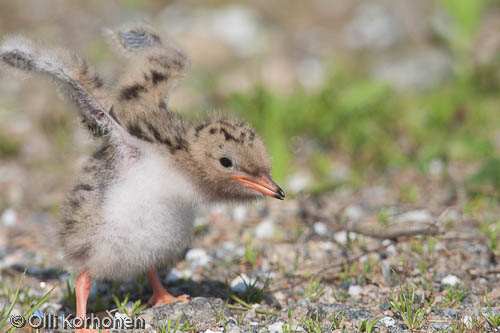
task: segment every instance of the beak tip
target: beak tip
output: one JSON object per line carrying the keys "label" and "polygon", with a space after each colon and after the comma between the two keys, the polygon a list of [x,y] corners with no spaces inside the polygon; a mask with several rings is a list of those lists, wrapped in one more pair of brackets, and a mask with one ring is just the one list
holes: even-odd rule
{"label": "beak tip", "polygon": [[279,187],[277,191],[278,195],[276,198],[282,200],[286,199],[285,198],[285,192],[280,188]]}
{"label": "beak tip", "polygon": [[261,193],[264,195],[272,197],[277,199],[284,200],[285,198],[285,192],[275,183],[272,180],[269,176],[264,176],[259,179],[254,179],[250,177],[236,176],[232,176],[232,178],[236,179],[252,189]]}

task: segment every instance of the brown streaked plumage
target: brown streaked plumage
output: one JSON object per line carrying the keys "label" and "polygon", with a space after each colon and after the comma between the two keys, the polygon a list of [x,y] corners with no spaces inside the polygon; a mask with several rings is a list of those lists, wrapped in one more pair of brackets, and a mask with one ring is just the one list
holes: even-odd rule
{"label": "brown streaked plumage", "polygon": [[196,123],[168,110],[168,98],[171,91],[189,68],[189,61],[183,50],[172,40],[162,38],[149,26],[133,25],[107,31],[110,42],[130,59],[125,72],[114,88],[107,87],[91,67],[79,56],[64,50],[46,50],[23,38],[8,38],[0,46],[0,63],[15,70],[47,76],[59,83],[67,98],[76,105],[84,124],[101,144],[84,165],[63,207],[63,215],[59,228],[59,235],[65,254],[65,265],[69,271],[77,274],[77,316],[84,317],[91,279],[109,279],[128,276],[145,271],[153,286],[153,295],[150,301],[157,304],[186,300],[185,296],[173,297],[161,286],[155,267],[174,263],[188,245],[195,211],[202,202],[216,202],[254,199],[264,195],[284,199],[284,193],[270,178],[271,162],[263,142],[251,127],[242,121],[215,117]]}

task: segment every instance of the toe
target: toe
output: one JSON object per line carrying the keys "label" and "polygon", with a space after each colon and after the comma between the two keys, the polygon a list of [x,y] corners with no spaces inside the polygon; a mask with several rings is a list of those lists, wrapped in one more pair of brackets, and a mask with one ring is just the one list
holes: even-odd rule
{"label": "toe", "polygon": [[188,304],[190,303],[190,299],[189,295],[185,294],[181,295],[175,298],[178,299],[175,301],[179,302],[182,302]]}
{"label": "toe", "polygon": [[190,296],[185,294],[177,297],[175,297],[167,294],[159,297],[155,297],[153,296],[148,302],[148,304],[152,304],[155,306],[159,306],[177,302],[189,303],[190,302],[189,297]]}

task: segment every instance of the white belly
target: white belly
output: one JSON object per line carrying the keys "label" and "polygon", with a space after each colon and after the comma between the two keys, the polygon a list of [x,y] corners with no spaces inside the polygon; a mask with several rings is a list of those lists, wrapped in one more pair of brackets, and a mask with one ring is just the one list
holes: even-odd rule
{"label": "white belly", "polygon": [[161,265],[176,259],[189,244],[191,231],[196,208],[198,204],[198,196],[193,186],[187,178],[169,165],[166,159],[152,153],[148,153],[132,167],[124,172],[122,180],[112,185],[108,192],[105,205],[102,213],[104,224],[99,232],[99,240],[94,248],[99,251],[93,254],[93,262],[90,267],[106,267],[105,272],[91,272],[92,276],[105,278],[124,277],[139,273],[151,267]]}

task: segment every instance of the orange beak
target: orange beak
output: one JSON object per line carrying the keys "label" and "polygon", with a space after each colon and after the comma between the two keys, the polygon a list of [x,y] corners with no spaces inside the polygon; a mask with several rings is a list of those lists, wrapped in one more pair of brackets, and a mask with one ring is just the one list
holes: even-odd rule
{"label": "orange beak", "polygon": [[233,176],[231,177],[241,182],[252,189],[261,193],[268,196],[282,200],[286,197],[284,192],[268,175],[257,178],[253,178],[240,176]]}

